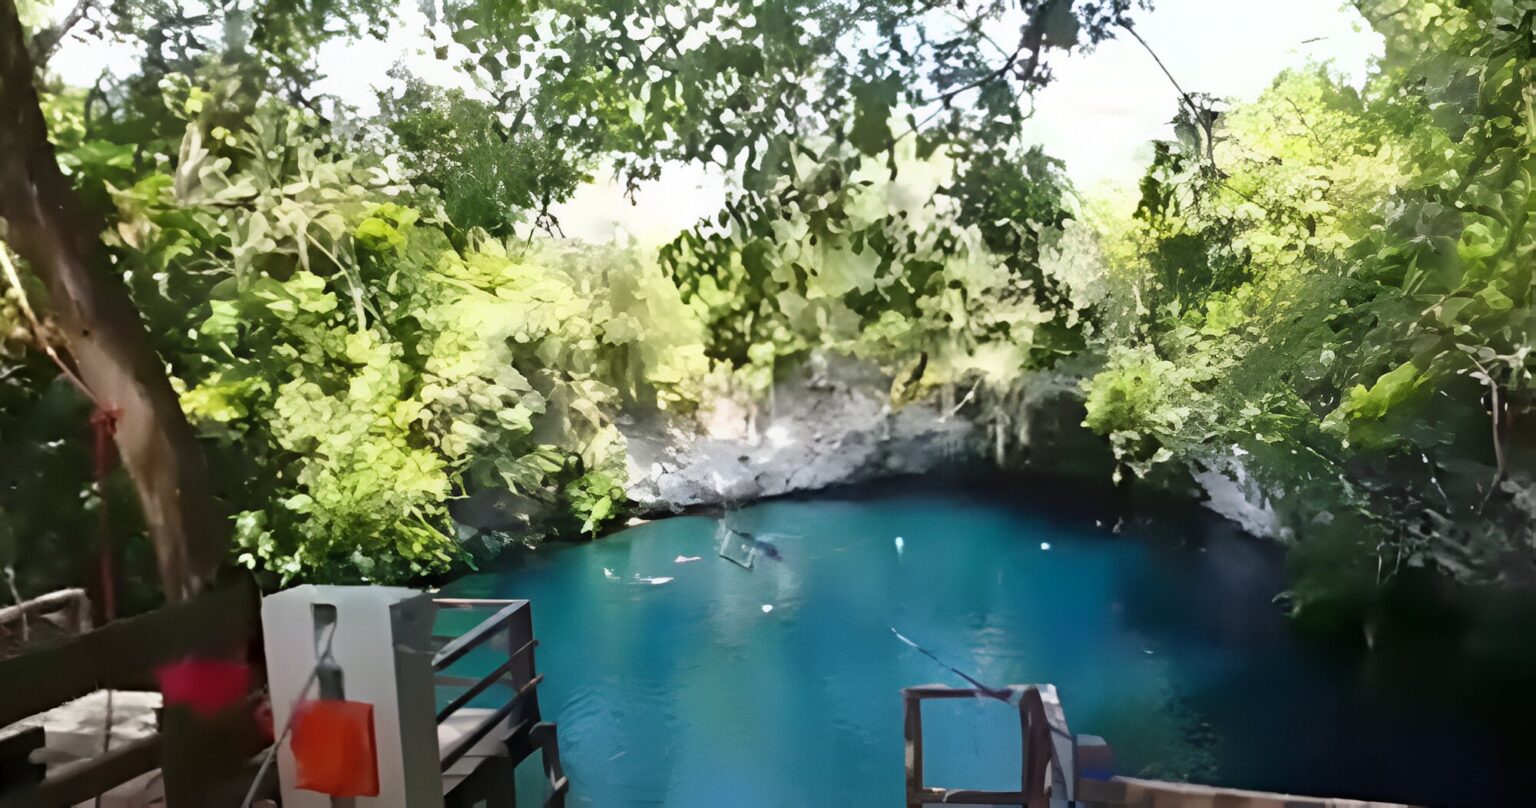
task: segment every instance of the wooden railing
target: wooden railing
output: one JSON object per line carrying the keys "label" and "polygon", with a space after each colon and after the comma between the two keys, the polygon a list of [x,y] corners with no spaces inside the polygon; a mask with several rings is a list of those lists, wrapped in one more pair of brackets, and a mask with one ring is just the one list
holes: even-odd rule
{"label": "wooden railing", "polygon": [[48,627],[67,636],[74,636],[91,630],[92,626],[90,601],[85,590],[80,588],[68,588],[47,593],[8,607],[0,608],[0,631],[8,635],[7,639],[14,643],[17,639],[23,644],[31,640],[34,633],[43,633],[33,630]]}
{"label": "wooden railing", "polygon": [[[1077,808],[1356,808],[1407,808],[1397,804],[1301,796],[1110,776],[1112,753],[1107,744],[1093,736],[1072,736],[1055,686],[1044,685],[1012,685],[999,692],[931,685],[904,689],[906,760],[906,801],[909,808],[930,804],[1014,805],[1036,808],[1061,805]],[[1005,694],[1018,707],[1024,744],[1019,791],[986,791],[932,788],[924,784],[921,704],[922,700],[996,697]]]}
{"label": "wooden railing", "polygon": [[1149,808],[1201,808],[1216,806],[1223,808],[1408,808],[1400,804],[1302,796],[1122,777],[1115,777],[1105,780],[1082,779],[1079,784],[1079,805],[1090,806]]}
{"label": "wooden railing", "polygon": [[[569,784],[561,766],[555,724],[542,721],[536,690],[544,677],[536,672],[534,653],[537,643],[533,631],[530,604],[525,600],[495,600],[440,598],[434,600],[441,609],[497,609],[494,613],[463,635],[449,639],[432,661],[439,685],[465,688],[436,712],[439,726],[494,686],[502,685],[510,690],[509,698],[441,750],[440,764],[445,772],[500,726],[505,728],[503,736],[513,767],[536,751],[542,752],[543,767],[550,791],[545,806],[563,806]],[[448,675],[445,671],[476,649],[499,641],[504,641],[507,655],[492,671],[476,679]]]}
{"label": "wooden railing", "polygon": [[903,689],[906,754],[907,806],[913,808],[927,804],[961,803],[995,805],[1023,805],[1029,808],[1046,808],[1053,799],[1074,799],[1075,778],[1071,768],[1072,755],[1058,753],[1057,744],[1066,743],[1064,750],[1070,750],[1071,741],[1054,687],[1050,685],[1013,685],[1002,690],[1019,710],[1023,749],[1020,790],[1014,791],[990,791],[932,788],[925,785],[924,776],[921,702],[925,700],[991,698],[1000,694],[965,688],[953,688],[941,685],[926,685]]}
{"label": "wooden railing", "polygon": [[[146,614],[111,622],[97,629],[0,661],[0,679],[6,694],[0,701],[0,726],[7,726],[98,690],[157,690],[152,674],[157,666],[194,654],[225,656],[244,652],[258,624],[256,591],[247,580]],[[0,808],[77,805],[156,768],[163,769],[167,803],[173,806],[205,805],[210,773],[204,764],[209,743],[201,735],[207,722],[186,721],[178,707],[165,710],[160,733],[127,743],[90,758],[55,766],[44,778],[8,789],[0,783]],[[231,759],[241,761],[260,747],[253,719],[220,738]],[[232,740],[241,748],[229,748]]]}

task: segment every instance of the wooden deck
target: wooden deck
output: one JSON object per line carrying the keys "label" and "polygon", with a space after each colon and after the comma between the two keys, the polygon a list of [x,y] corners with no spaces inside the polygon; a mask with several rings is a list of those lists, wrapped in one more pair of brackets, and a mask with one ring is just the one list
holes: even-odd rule
{"label": "wooden deck", "polygon": [[[259,628],[256,590],[243,584],[215,591],[187,602],[123,620],[0,661],[0,677],[9,691],[0,709],[0,727],[19,725],[0,740],[0,808],[90,805],[101,794],[103,807],[159,804],[179,808],[237,806],[256,772],[251,760],[262,748],[250,715],[227,727],[205,720],[192,720],[180,706],[160,710],[158,727],[112,745],[109,751],[42,768],[27,761],[47,741],[43,728],[25,723],[64,704],[99,701],[102,689],[124,692],[155,690],[151,673],[157,665],[192,654],[233,654],[246,647]],[[569,784],[562,772],[554,726],[542,720],[536,690],[543,677],[535,671],[531,610],[528,602],[438,599],[438,608],[479,612],[480,621],[463,636],[444,637],[432,661],[437,686],[458,691],[436,715],[445,806],[510,806],[515,798],[514,767],[533,753],[541,754],[548,785],[542,801],[552,808],[562,805]],[[447,667],[482,646],[503,649],[505,661],[483,677],[464,679],[446,674]],[[52,601],[5,613],[9,621],[58,610]],[[499,707],[468,706],[488,694],[507,694]],[[125,725],[131,718],[125,702],[113,722]],[[276,795],[275,783],[258,795]],[[210,766],[213,756],[231,764]]]}
{"label": "wooden deck", "polygon": [[1101,738],[1071,735],[1057,689],[1049,684],[1007,686],[1003,692],[1018,706],[1024,746],[1019,790],[1002,792],[932,788],[924,783],[921,704],[924,700],[997,697],[998,693],[928,684],[903,690],[906,755],[906,805],[911,808],[934,804],[953,805],[1012,805],[1039,808],[1406,808],[1399,804],[1281,794],[1122,777],[1096,778],[1093,773],[1111,768],[1112,752]]}

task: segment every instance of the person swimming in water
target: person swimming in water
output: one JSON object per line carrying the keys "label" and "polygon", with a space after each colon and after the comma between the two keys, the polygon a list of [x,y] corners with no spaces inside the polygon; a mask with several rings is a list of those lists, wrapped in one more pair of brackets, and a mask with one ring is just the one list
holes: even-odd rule
{"label": "person swimming in water", "polygon": [[[764,556],[772,560],[782,562],[782,555],[776,545],[759,537],[759,534],[754,534],[732,528],[726,526],[726,529],[736,536],[745,544],[752,547]],[[778,534],[760,534],[763,535],[780,535]]]}
{"label": "person swimming in water", "polygon": [[735,508],[727,508],[721,517],[720,528],[729,536],[733,536],[743,545],[751,548],[761,555],[773,561],[782,562],[783,558],[779,548],[768,539],[775,538],[794,538],[791,534],[771,533],[755,533],[732,527],[729,523],[731,515],[735,512]]}

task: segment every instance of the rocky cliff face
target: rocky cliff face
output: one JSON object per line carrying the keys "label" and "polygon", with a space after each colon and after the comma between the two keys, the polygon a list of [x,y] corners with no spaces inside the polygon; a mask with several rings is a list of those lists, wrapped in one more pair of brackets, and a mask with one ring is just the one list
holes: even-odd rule
{"label": "rocky cliff face", "polygon": [[629,495],[643,515],[673,512],[694,506],[743,501],[815,489],[895,474],[918,473],[976,458],[983,443],[978,430],[965,418],[946,414],[936,402],[917,402],[894,412],[888,405],[889,381],[869,367],[851,360],[819,357],[775,388],[771,401],[752,412],[726,399],[715,403],[696,418],[675,418],[662,413],[631,414],[619,422],[629,446]]}
{"label": "rocky cliff face", "polygon": [[1236,523],[1251,535],[1289,542],[1293,538],[1291,529],[1283,527],[1270,501],[1270,497],[1248,474],[1240,454],[1231,454],[1206,463],[1193,474],[1194,480],[1206,494],[1204,503],[1207,508]]}
{"label": "rocky cliff face", "polygon": [[[641,516],[659,516],[697,506],[736,503],[895,475],[922,473],[960,464],[996,462],[996,436],[934,397],[893,411],[889,404],[889,379],[868,365],[839,356],[818,356],[775,388],[771,401],[753,411],[731,400],[719,400],[694,417],[680,417],[653,411],[626,414],[619,423],[628,443],[629,495]],[[1083,412],[1074,377],[1042,374],[1019,404],[1025,414],[1018,424],[1020,445],[1011,450],[1004,463],[1062,476],[1106,480],[1114,465],[1105,440],[1081,427]],[[1205,495],[1205,505],[1256,536],[1288,540],[1264,492],[1245,474],[1241,457],[1233,456],[1196,471],[1193,482]]]}

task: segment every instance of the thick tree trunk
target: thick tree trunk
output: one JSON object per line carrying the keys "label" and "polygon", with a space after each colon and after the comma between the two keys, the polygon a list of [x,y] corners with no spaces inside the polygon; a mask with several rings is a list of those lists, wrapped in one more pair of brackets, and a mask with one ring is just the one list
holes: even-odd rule
{"label": "thick tree trunk", "polygon": [[0,0],[0,219],[4,220],[3,238],[39,273],[49,289],[53,313],[66,336],[80,376],[102,407],[117,415],[115,440],[123,464],[136,486],[167,598],[177,602],[201,588],[212,576],[225,556],[226,528],[218,518],[202,453],[123,281],[99,238],[105,224],[85,211],[60,169],[41,112],[24,35],[13,0]]}

